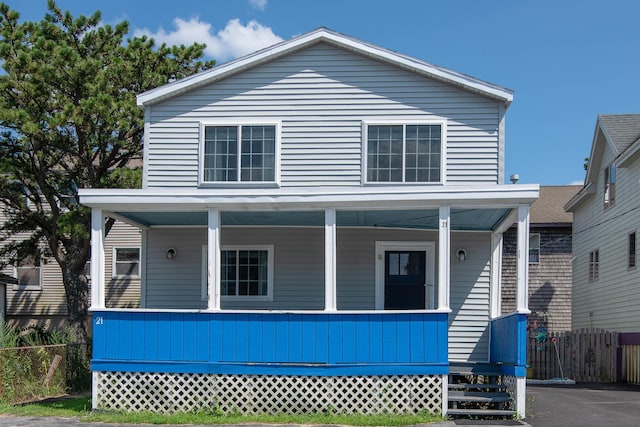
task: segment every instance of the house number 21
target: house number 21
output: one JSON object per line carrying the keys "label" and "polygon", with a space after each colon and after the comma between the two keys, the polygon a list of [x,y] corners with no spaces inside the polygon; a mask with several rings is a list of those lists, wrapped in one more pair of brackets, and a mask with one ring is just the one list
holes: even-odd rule
{"label": "house number 21", "polygon": [[95,324],[98,325],[102,325],[104,322],[104,318],[101,316],[100,316],[96,317],[96,319]]}

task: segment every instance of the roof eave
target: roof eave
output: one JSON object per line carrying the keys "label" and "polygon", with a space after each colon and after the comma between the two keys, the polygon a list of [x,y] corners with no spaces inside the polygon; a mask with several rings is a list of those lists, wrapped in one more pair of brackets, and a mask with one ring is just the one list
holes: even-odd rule
{"label": "roof eave", "polygon": [[573,212],[576,207],[580,204],[588,197],[595,193],[595,187],[589,182],[573,197],[564,205],[564,210],[568,212]]}

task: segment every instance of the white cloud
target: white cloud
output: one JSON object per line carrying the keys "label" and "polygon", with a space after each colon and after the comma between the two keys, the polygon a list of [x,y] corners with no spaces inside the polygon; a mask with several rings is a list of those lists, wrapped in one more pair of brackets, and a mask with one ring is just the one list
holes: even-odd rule
{"label": "white cloud", "polygon": [[207,44],[205,52],[206,56],[211,57],[219,61],[223,61],[239,57],[277,43],[284,39],[274,34],[271,28],[263,25],[254,20],[248,22],[246,26],[241,23],[239,19],[231,19],[224,28],[215,33],[212,25],[196,17],[188,20],[177,18],[173,19],[174,31],[167,32],[161,27],[157,32],[153,32],[146,28],[134,30],[134,36],[146,35],[155,39],[158,44],[165,43],[169,45],[189,45],[195,42]]}
{"label": "white cloud", "polygon": [[267,4],[267,0],[249,0],[249,3],[253,8],[261,10],[265,10]]}

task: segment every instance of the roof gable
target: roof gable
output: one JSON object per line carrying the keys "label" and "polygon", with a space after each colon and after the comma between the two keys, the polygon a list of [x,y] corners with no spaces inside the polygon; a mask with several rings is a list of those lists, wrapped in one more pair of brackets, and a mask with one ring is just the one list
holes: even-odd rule
{"label": "roof gable", "polygon": [[140,107],[154,104],[181,94],[212,83],[243,71],[274,60],[322,42],[383,62],[387,63],[423,76],[449,84],[483,96],[503,102],[507,106],[513,101],[513,91],[442,67],[441,67],[346,36],[325,28],[320,28],[308,33],[280,43],[227,63],[143,93],[138,95],[137,102]]}

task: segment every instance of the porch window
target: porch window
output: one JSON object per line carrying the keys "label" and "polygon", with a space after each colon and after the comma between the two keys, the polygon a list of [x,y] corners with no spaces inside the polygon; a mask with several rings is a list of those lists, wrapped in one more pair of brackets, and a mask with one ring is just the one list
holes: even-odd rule
{"label": "porch window", "polygon": [[590,252],[589,267],[589,281],[594,281],[598,280],[599,276],[599,250],[595,250]]}
{"label": "porch window", "polygon": [[540,261],[540,234],[530,234],[529,241],[529,264],[538,264]]}
{"label": "porch window", "polygon": [[441,124],[403,124],[401,125],[368,125],[366,141],[366,181],[370,183],[421,183],[438,182],[442,180],[441,172],[443,132]]}
{"label": "porch window", "polygon": [[15,275],[18,281],[17,285],[13,285],[13,290],[25,290],[29,291],[34,290],[41,290],[41,264],[37,256],[27,256],[17,263]]}
{"label": "porch window", "polygon": [[604,205],[605,209],[614,206],[615,202],[616,170],[614,163],[605,168],[604,175]]}
{"label": "porch window", "polygon": [[628,235],[628,269],[634,269],[636,266],[636,232],[633,232]]}
{"label": "porch window", "polygon": [[112,278],[138,278],[140,269],[140,248],[131,248],[113,247]]}
{"label": "porch window", "polygon": [[204,126],[204,135],[203,154],[204,158],[203,177],[203,182],[276,182],[276,125],[235,125],[233,126]]}
{"label": "porch window", "polygon": [[[273,245],[262,245],[260,246],[226,246],[221,248],[220,255],[220,294],[224,299],[251,300],[272,300],[273,294]],[[207,247],[203,245],[203,286],[202,297],[206,300],[208,296],[208,286],[206,270],[208,265]]]}

